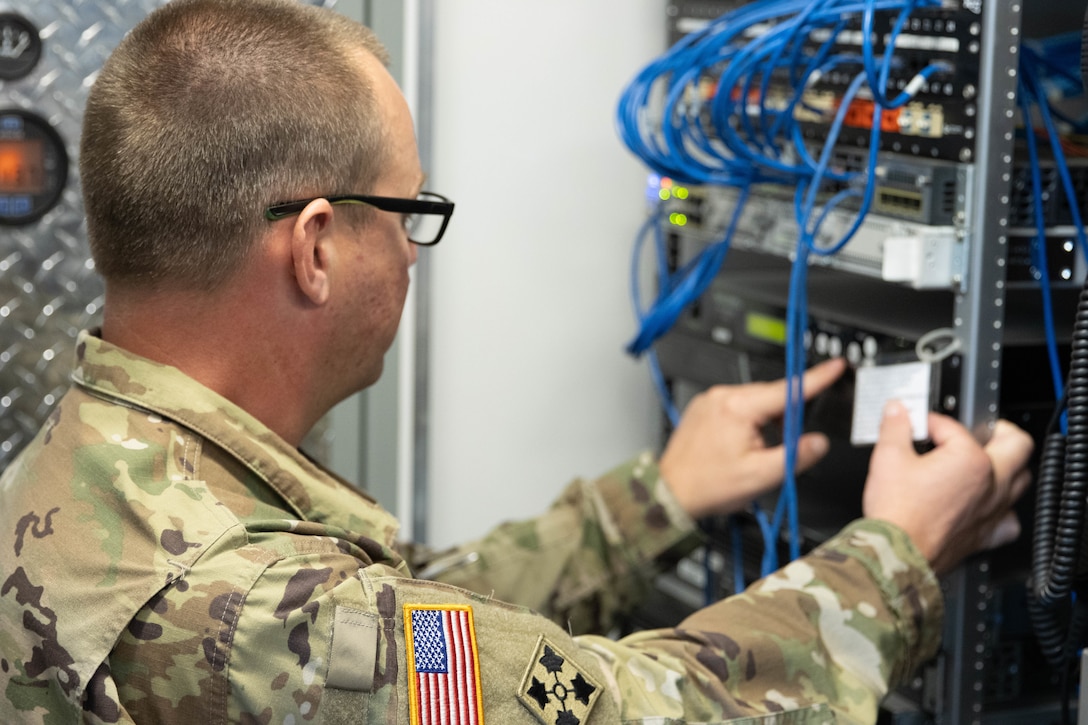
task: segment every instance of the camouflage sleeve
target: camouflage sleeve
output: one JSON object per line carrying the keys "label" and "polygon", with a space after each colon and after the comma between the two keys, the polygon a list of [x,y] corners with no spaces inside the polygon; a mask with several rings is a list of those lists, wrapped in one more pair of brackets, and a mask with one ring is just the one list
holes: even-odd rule
{"label": "camouflage sleeve", "polygon": [[220,712],[231,722],[423,723],[438,722],[523,724],[648,722],[730,722],[772,713],[791,723],[872,723],[881,695],[934,647],[941,609],[934,581],[900,534],[881,524],[857,523],[826,546],[758,584],[689,618],[679,628],[642,632],[617,641],[597,636],[577,637],[527,609],[441,583],[409,579],[382,565],[365,566],[331,537],[303,536],[301,531],[257,535],[235,552],[224,549],[217,565],[205,575],[151,603],[130,627],[111,661],[118,689],[135,721],[192,722],[196,712]]}
{"label": "camouflage sleeve", "polygon": [[879,703],[889,690],[905,682],[918,665],[936,653],[944,607],[935,576],[903,531],[882,522],[859,520],[804,558],[797,560],[738,595],[694,613],[674,629],[637,633],[614,645],[600,640],[584,642],[613,673],[636,672],[645,682],[630,678],[618,686],[624,718],[636,715],[628,703],[628,692],[649,689],[658,692],[657,705],[668,704],[667,714],[716,721],[721,718],[793,711],[802,723],[806,712],[822,723],[834,713],[836,722],[876,723]]}
{"label": "camouflage sleeve", "polygon": [[[506,723],[725,722],[766,722],[767,714],[784,723],[874,723],[881,698],[936,650],[943,611],[936,579],[902,531],[878,522],[858,521],[810,555],[755,585],[745,594],[727,599],[686,619],[678,628],[641,632],[616,641],[594,635],[574,637],[522,610],[474,596],[458,597],[457,590],[430,583],[415,582],[392,585],[385,592],[408,623],[411,606],[469,606],[474,613],[483,709],[489,721]],[[412,651],[421,645],[406,634],[404,670],[410,696],[418,688]],[[429,702],[426,692],[416,695],[423,706]]]}
{"label": "camouflage sleeve", "polygon": [[619,615],[640,603],[654,575],[668,563],[663,554],[683,555],[698,542],[693,522],[674,500],[649,453],[641,455],[595,480],[575,480],[544,515],[534,519],[501,525],[480,540],[437,554],[416,547],[408,550],[411,565],[418,577],[444,582],[532,608],[577,633],[609,631]]}

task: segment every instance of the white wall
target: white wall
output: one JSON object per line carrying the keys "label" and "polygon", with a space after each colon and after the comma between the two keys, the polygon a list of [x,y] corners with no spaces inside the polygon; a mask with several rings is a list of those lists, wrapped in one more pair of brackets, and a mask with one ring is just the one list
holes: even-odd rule
{"label": "white wall", "polygon": [[639,68],[665,48],[665,0],[568,0],[525,2],[502,0],[442,0],[436,2],[434,152],[429,188],[451,197],[458,204],[447,236],[430,254],[433,263],[428,541],[438,546],[475,537],[502,520],[529,516],[542,510],[572,477],[596,475],[657,441],[658,411],[644,363],[628,357],[622,348],[634,331],[627,284],[631,245],[644,213],[645,169],[619,142],[613,119],[618,94]]}

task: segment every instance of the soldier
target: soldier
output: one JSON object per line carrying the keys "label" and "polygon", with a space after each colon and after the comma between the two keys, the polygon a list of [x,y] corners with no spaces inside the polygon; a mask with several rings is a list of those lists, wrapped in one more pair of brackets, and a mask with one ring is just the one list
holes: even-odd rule
{"label": "soldier", "polygon": [[[1028,484],[1029,437],[1001,421],[983,448],[953,419],[931,415],[932,452],[916,455],[905,410],[888,408],[866,482],[863,519],[783,570],[669,628],[612,639],[598,635],[639,598],[661,554],[691,542],[694,517],[736,511],[783,478],[782,450],[764,446],[758,430],[785,407],[782,382],[714,389],[694,400],[659,461],[640,456],[598,479],[574,482],[549,512],[439,557],[397,544],[395,519],[296,450],[304,433],[339,400],[375,382],[396,330],[417,245],[438,243],[454,205],[425,190],[408,108],[383,64],[386,54],[370,31],[329,11],[279,0],[174,0],[141,23],[110,57],[89,96],[80,162],[92,251],[107,288],[103,327],[79,336],[73,387],[34,441],[0,478],[0,719],[4,722],[235,722],[512,723],[717,722],[769,713],[789,713],[789,722],[873,722],[880,699],[937,648],[943,606],[935,577],[974,551],[1016,538],[1019,527],[1009,507]],[[815,395],[842,373],[841,362],[809,370],[804,389]],[[827,439],[812,433],[800,441],[800,467],[811,465],[826,451]]]}

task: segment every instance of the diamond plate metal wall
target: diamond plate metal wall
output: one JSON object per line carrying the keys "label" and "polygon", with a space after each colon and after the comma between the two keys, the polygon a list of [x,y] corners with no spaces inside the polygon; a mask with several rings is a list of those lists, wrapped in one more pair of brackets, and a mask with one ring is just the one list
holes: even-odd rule
{"label": "diamond plate metal wall", "polygon": [[0,470],[32,437],[68,385],[74,338],[80,329],[97,324],[103,289],[88,254],[76,162],[83,106],[96,72],[126,32],[163,0],[113,0],[108,2],[59,0],[0,0],[0,12],[15,12],[35,25],[42,39],[42,57],[27,77],[0,83],[0,108],[28,110],[46,119],[61,134],[70,160],[69,179],[60,202],[41,219],[28,225],[0,227]]}
{"label": "diamond plate metal wall", "polygon": [[[18,13],[38,28],[42,41],[42,56],[30,74],[17,80],[0,80],[0,109],[21,109],[45,118],[62,135],[69,158],[69,177],[60,202],[38,221],[22,226],[0,226],[0,471],[33,436],[69,384],[74,338],[80,329],[97,325],[104,290],[90,259],[86,240],[77,164],[82,112],[88,91],[102,63],[129,29],[166,0],[0,0],[0,13]],[[334,2],[318,2],[312,4],[331,6]]]}

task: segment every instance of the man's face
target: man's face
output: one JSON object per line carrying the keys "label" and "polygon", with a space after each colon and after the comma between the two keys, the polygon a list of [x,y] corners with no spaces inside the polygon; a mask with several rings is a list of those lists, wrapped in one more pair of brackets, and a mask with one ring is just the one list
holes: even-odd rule
{"label": "man's face", "polygon": [[[353,229],[348,214],[338,214],[333,223],[340,225],[340,255],[346,264],[341,266],[343,279],[337,291],[338,348],[345,356],[341,361],[329,361],[333,365],[346,365],[351,387],[356,390],[373,384],[381,374],[384,355],[394,340],[408,290],[410,266],[417,260],[417,247],[408,241],[402,214],[374,210],[363,228]],[[360,52],[360,65],[371,81],[378,104],[385,117],[387,164],[369,194],[414,199],[422,187],[423,178],[411,116],[403,95],[385,68],[369,54]]]}

